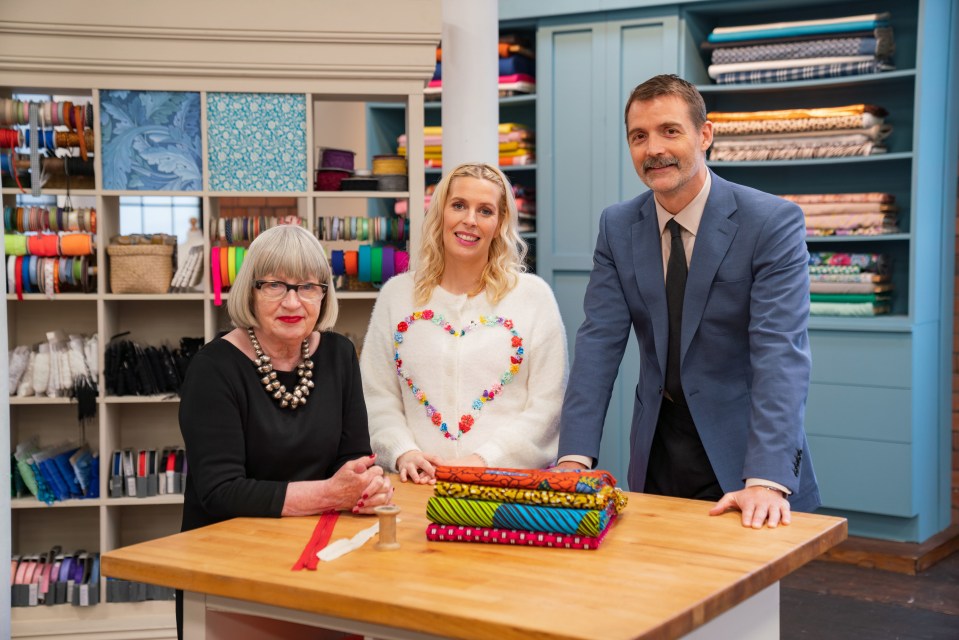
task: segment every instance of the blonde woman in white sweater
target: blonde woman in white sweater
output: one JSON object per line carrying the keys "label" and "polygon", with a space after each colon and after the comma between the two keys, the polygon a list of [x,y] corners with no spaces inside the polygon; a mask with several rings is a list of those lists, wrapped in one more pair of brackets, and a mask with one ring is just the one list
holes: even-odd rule
{"label": "blonde woman in white sweater", "polygon": [[551,288],[537,276],[524,273],[525,244],[517,233],[517,210],[508,180],[498,168],[484,164],[463,164],[450,171],[436,187],[424,223],[423,244],[415,272],[398,275],[384,284],[374,308],[360,361],[373,450],[386,470],[398,472],[402,481],[433,482],[435,465],[541,468],[554,462],[558,444],[558,423],[568,372],[566,333]]}

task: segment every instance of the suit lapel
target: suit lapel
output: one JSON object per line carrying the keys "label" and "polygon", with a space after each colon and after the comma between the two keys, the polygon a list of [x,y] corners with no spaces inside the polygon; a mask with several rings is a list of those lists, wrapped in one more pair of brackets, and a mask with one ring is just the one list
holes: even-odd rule
{"label": "suit lapel", "polygon": [[668,329],[668,312],[666,302],[662,247],[654,200],[651,194],[640,209],[640,219],[631,226],[631,243],[638,287],[641,295],[647,307],[652,326],[657,358],[662,372],[665,372],[667,353]]}
{"label": "suit lapel", "polygon": [[727,183],[713,172],[711,186],[698,231],[688,274],[683,305],[681,359],[685,356],[692,337],[696,332],[701,321],[712,282],[738,230],[738,224],[728,219],[736,209],[735,200]]}

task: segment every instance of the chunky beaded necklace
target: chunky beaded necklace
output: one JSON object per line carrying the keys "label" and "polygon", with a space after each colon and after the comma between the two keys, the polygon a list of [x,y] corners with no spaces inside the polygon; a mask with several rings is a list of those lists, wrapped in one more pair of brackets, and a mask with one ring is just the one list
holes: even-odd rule
{"label": "chunky beaded necklace", "polygon": [[302,346],[302,357],[296,368],[299,383],[295,387],[292,392],[288,392],[285,386],[277,378],[277,374],[273,367],[270,356],[264,354],[252,328],[248,328],[248,334],[256,356],[254,363],[258,372],[263,376],[260,380],[268,394],[278,401],[281,408],[290,408],[295,410],[298,406],[306,404],[310,391],[315,386],[312,379],[314,363],[309,358],[309,338],[304,340]]}

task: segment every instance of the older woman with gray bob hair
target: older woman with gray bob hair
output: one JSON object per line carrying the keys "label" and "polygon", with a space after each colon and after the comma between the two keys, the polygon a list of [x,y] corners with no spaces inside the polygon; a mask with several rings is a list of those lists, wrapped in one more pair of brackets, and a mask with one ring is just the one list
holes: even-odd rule
{"label": "older woman with gray bob hair", "polygon": [[356,352],[350,340],[332,331],[337,315],[336,296],[331,284],[331,271],[320,242],[305,228],[283,224],[263,232],[251,244],[230,293],[228,310],[235,329],[210,341],[192,360],[181,391],[179,419],[189,464],[183,511],[182,530],[189,530],[238,516],[255,517],[306,516],[334,509],[371,514],[374,507],[391,502],[391,484],[371,454],[364,396]]}

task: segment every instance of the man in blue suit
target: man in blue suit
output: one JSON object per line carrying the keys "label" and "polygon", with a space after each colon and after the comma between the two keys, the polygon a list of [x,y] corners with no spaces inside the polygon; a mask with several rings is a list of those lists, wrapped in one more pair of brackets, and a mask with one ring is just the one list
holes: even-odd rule
{"label": "man in blue suit", "polygon": [[591,275],[584,301],[586,319],[577,334],[575,356],[561,418],[560,468],[592,467],[598,457],[605,414],[631,327],[638,339],[641,361],[630,435],[629,489],[635,491],[715,501],[712,516],[733,508],[742,511],[742,525],[757,528],[789,523],[791,510],[812,511],[821,504],[802,423],[811,367],[807,325],[809,309],[808,257],[803,214],[796,205],[765,193],[723,180],[706,167],[706,152],[714,138],[703,99],[694,86],[672,74],[654,77],[633,89],[625,110],[627,142],[637,174],[650,190],[631,200],[608,207],[602,214]]}

